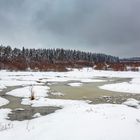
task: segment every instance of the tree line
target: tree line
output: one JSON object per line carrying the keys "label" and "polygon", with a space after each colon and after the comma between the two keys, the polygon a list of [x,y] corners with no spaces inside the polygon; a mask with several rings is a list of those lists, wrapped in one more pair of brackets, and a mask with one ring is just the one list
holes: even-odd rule
{"label": "tree line", "polygon": [[87,52],[80,51],[76,50],[64,49],[60,48],[54,49],[28,49],[23,47],[22,49],[16,48],[13,49],[9,46],[5,46],[1,45],[0,48],[0,69],[5,69],[24,70],[31,69],[36,70],[41,70],[64,69],[67,67],[77,67],[88,66],[92,66],[96,63],[117,63],[119,62],[119,58],[114,56],[104,54]]}

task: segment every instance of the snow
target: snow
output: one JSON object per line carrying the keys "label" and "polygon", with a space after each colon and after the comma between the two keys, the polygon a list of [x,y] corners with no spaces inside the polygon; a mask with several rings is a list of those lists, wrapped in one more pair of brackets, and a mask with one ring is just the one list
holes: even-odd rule
{"label": "snow", "polygon": [[[45,116],[41,116],[32,120],[19,122],[17,121],[13,121],[13,128],[0,132],[0,138],[6,140],[11,140],[9,139],[16,140],[17,138],[20,140],[32,140],[30,139],[39,140],[43,140],[47,138],[47,140],[86,140],[84,139],[93,140],[105,140],[103,139],[112,140],[126,140],[124,139],[130,140],[134,139],[135,140],[139,140],[140,136],[139,129],[140,131],[140,124],[138,121],[140,118],[140,110],[128,107],[124,105],[101,104],[99,105],[91,105],[85,102],[81,101],[68,101],[60,100],[58,105],[63,104],[64,108],[59,110],[52,114]],[[5,120],[7,112],[2,113],[3,118],[2,122],[9,123]],[[0,112],[1,115],[1,109]]]}
{"label": "snow", "polygon": [[[7,120],[7,116],[13,110],[7,109],[0,109],[0,139],[5,140],[26,140],[32,140],[30,139],[39,140],[45,140],[43,139],[51,140],[86,140],[84,139],[93,140],[140,140],[140,101],[133,99],[129,99],[122,104],[97,104],[99,105],[90,104],[89,105],[90,101],[75,100],[55,99],[49,99],[48,94],[50,87],[41,85],[45,83],[51,84],[51,82],[68,82],[72,81],[69,86],[81,86],[85,82],[105,82],[100,78],[105,77],[110,78],[114,77],[125,78],[132,78],[131,82],[126,82],[110,84],[106,84],[100,88],[107,90],[134,93],[140,93],[140,89],[138,88],[140,84],[140,72],[124,72],[104,71],[100,71],[94,70],[90,68],[85,68],[81,69],[72,69],[72,71],[66,72],[12,72],[0,71],[0,90],[8,86],[26,85],[25,87],[14,89],[6,94],[18,97],[22,97],[22,101],[21,104],[28,105],[35,107],[46,107],[52,106],[61,108],[53,113],[46,116],[41,116],[38,112],[32,117],[38,117],[31,120],[21,121],[13,121]],[[33,85],[33,91],[35,95],[35,100],[30,100],[31,92],[31,86],[28,85]],[[0,103],[7,104],[8,102],[7,100],[0,97]],[[16,111],[17,110],[23,110],[17,107]],[[57,93],[53,93],[57,95]]]}
{"label": "snow", "polygon": [[[14,86],[27,85],[25,86],[32,85],[38,85],[43,84],[47,82],[49,83],[52,82],[61,82],[74,81],[83,82],[81,83],[88,82],[105,82],[105,80],[97,79],[99,78],[106,77],[110,78],[114,77],[125,78],[140,78],[140,72],[121,72],[109,71],[95,70],[91,68],[85,68],[81,69],[72,69],[72,71],[64,72],[23,72],[17,71],[19,72],[13,72],[1,71],[0,74],[0,87],[3,86],[5,87],[10,86]],[[0,89],[1,91],[1,87]]]}
{"label": "snow", "polygon": [[[32,87],[30,86],[26,86],[28,87],[19,88],[6,93],[6,94],[18,97],[25,97],[23,98],[28,97],[26,98],[30,97],[31,97],[31,89]],[[33,86],[33,88],[32,90],[34,94],[35,98],[41,97],[45,97],[49,95],[47,93],[50,88],[47,86]]]}
{"label": "snow", "polygon": [[0,91],[1,91],[6,88],[3,84],[0,84]]}
{"label": "snow", "polygon": [[[33,107],[37,107],[48,106],[63,107],[74,105],[81,104],[81,103],[85,103],[85,101],[79,101],[71,100],[57,99],[42,98],[44,97],[40,98],[36,100],[31,100],[28,98],[26,98],[22,99],[22,100],[21,104],[26,105],[31,105]],[[87,102],[89,102],[88,100]]]}
{"label": "snow", "polygon": [[94,79],[81,79],[83,80],[79,80],[84,83],[97,82],[106,82],[106,80]]}
{"label": "snow", "polygon": [[138,101],[132,98],[128,99],[127,98],[127,102],[126,100],[123,104],[129,106],[129,107],[140,108],[140,101]]}
{"label": "snow", "polygon": [[69,76],[77,78],[83,78],[88,79],[100,77],[106,77],[113,78],[111,77],[122,78],[140,78],[140,72],[124,71],[107,71],[99,70],[95,70],[91,68],[84,68],[79,70],[77,69],[73,69],[72,71],[68,72],[67,71],[67,76]]}
{"label": "snow", "polygon": [[[7,122],[7,120],[4,120],[8,118],[7,115],[12,112],[11,111],[10,109],[0,109],[0,123],[5,122],[3,121]],[[1,132],[0,131],[0,133],[1,133]]]}
{"label": "snow", "polygon": [[21,108],[17,108],[13,110],[17,111],[23,111],[25,109]]}
{"label": "snow", "polygon": [[0,106],[2,106],[8,104],[9,102],[7,99],[0,97]]}
{"label": "snow", "polygon": [[52,92],[49,94],[56,96],[64,96],[64,94],[60,92]]}
{"label": "snow", "polygon": [[68,85],[74,87],[78,87],[82,86],[82,83],[68,83]]}
{"label": "snow", "polygon": [[139,85],[140,83],[140,78],[133,78],[130,82],[131,84],[135,84]]}
{"label": "snow", "polygon": [[[9,79],[6,79],[0,80],[0,85],[2,85],[5,87],[10,86],[20,86],[29,85],[40,84],[42,83],[37,83],[36,81],[24,80],[25,81],[18,79],[10,79],[10,76]],[[0,87],[1,87],[2,86],[0,86]]]}
{"label": "snow", "polygon": [[136,78],[132,79],[130,82],[126,82],[111,84],[106,84],[102,86],[99,87],[102,89],[112,91],[126,93],[140,94],[140,86],[139,88],[140,82],[140,78]]}
{"label": "snow", "polygon": [[41,117],[41,114],[39,113],[37,113],[33,115],[33,118]]}

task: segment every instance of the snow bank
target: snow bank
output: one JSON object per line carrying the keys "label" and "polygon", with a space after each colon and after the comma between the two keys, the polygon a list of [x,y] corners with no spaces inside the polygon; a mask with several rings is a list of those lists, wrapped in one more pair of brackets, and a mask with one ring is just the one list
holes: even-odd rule
{"label": "snow bank", "polygon": [[[6,93],[6,94],[18,97],[28,97],[26,98],[31,97],[31,86],[26,86],[28,87],[20,88],[16,89]],[[33,86],[33,89],[32,90],[34,94],[35,98],[38,97],[45,97],[49,95],[47,93],[50,88],[47,86]]]}
{"label": "snow bank", "polygon": [[37,113],[33,115],[33,118],[41,117],[41,114],[39,113]]}
{"label": "snow bank", "polygon": [[102,89],[112,91],[126,93],[131,93],[140,94],[140,78],[133,78],[135,79],[131,79],[133,80],[129,82],[125,82],[113,84],[107,84],[99,87]]}
{"label": "snow bank", "polygon": [[[10,112],[11,114],[11,109],[0,109],[0,126],[2,122],[6,122],[5,118],[6,119],[9,117],[7,117]],[[0,131],[0,133],[1,133],[1,132]]]}
{"label": "snow bank", "polygon": [[9,102],[7,99],[0,97],[0,106],[2,106],[8,104]]}
{"label": "snow bank", "polygon": [[123,104],[129,106],[129,107],[140,108],[140,101],[136,100],[132,98],[128,99],[127,98],[127,102],[126,100]]}

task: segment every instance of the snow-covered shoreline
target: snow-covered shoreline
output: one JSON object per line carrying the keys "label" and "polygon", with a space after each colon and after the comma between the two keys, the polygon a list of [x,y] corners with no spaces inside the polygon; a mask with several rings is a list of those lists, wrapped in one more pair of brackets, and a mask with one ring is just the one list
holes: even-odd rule
{"label": "snow-covered shoreline", "polygon": [[[99,88],[103,89],[113,91],[132,93],[140,93],[140,87],[139,89],[140,79],[140,72],[131,72],[109,71],[95,70],[91,68],[84,68],[82,69],[72,69],[72,71],[64,72],[23,72],[17,71],[19,72],[13,72],[1,71],[0,74],[0,90],[2,90],[8,86],[12,86],[27,85],[25,86],[32,85],[42,85],[47,82],[49,83],[56,82],[61,82],[76,81],[68,85],[80,86],[82,83],[98,82],[106,82],[106,80],[100,79],[98,79],[103,77],[112,78],[130,78],[132,79],[131,82],[127,82],[112,84],[108,84],[101,87]],[[74,83],[81,83],[81,84],[72,84]]]}

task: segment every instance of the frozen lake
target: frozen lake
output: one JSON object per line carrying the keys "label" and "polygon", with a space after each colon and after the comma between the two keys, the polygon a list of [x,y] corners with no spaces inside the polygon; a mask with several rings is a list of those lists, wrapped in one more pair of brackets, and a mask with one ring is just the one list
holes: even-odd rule
{"label": "frozen lake", "polygon": [[[20,140],[28,139],[29,140],[33,138],[37,140],[41,140],[45,138],[49,140],[61,140],[66,138],[76,140],[78,139],[83,140],[88,137],[88,140],[96,139],[94,140],[101,140],[105,138],[109,140],[123,140],[125,139],[130,140],[134,139],[139,140],[140,136],[139,129],[140,131],[140,87],[139,89],[140,81],[140,72],[124,72],[102,71],[98,71],[88,68],[79,70],[75,69],[67,72],[13,72],[1,71],[0,74],[0,137],[5,140],[14,139],[24,134],[24,137],[20,137]],[[31,100],[32,93],[34,96],[34,100]],[[119,129],[119,135],[115,134]]]}
{"label": "frozen lake", "polygon": [[[48,94],[48,98],[52,99],[56,99],[75,100],[87,100],[91,101],[92,104],[98,104],[107,103],[120,104],[130,98],[134,98],[135,99],[140,100],[140,95],[138,94],[129,94],[131,93],[124,94],[120,92],[116,92],[100,89],[99,87],[105,84],[110,84],[124,82],[129,82],[131,78],[115,78],[99,77],[101,78],[96,78],[96,80],[104,80],[101,82],[81,82],[78,86],[79,81],[70,81],[72,80],[65,82],[53,82],[47,83],[49,82],[44,83],[44,87],[49,85],[50,88]],[[58,109],[62,109],[58,107],[50,106],[33,107],[30,105],[25,105],[21,104],[22,100],[22,97],[17,97],[6,94],[6,93],[14,90],[17,89],[23,88],[23,86],[10,86],[12,87],[7,87],[7,88],[0,92],[1,97],[6,98],[9,102],[9,103],[1,107],[0,108],[8,108],[12,109],[12,113],[8,115],[10,120],[20,120],[20,121],[24,120],[33,119],[33,115],[37,113],[39,113],[42,115],[47,115],[51,113],[53,113]],[[74,86],[70,84],[70,83],[74,84]]]}

